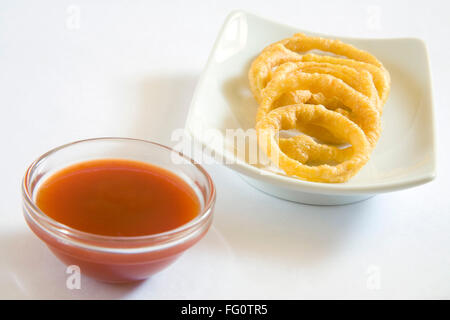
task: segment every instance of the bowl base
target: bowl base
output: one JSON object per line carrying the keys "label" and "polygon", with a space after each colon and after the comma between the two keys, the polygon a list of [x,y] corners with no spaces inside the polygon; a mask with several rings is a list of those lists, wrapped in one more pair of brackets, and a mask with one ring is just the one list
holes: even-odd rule
{"label": "bowl base", "polygon": [[246,182],[255,188],[263,192],[281,199],[287,200],[304,204],[312,205],[327,206],[344,205],[362,201],[373,197],[373,195],[364,194],[348,195],[330,194],[310,193],[278,186],[240,174],[239,174]]}

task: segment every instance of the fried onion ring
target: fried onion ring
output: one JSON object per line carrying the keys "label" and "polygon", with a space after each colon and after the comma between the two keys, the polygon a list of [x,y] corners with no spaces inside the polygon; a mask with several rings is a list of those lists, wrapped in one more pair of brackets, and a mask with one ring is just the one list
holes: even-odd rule
{"label": "fried onion ring", "polygon": [[262,51],[260,55],[253,61],[248,74],[250,88],[258,104],[261,100],[261,95],[262,91],[270,80],[274,69],[285,62],[292,62],[301,61],[302,56],[289,50],[280,44],[277,45],[272,45]]}
{"label": "fried onion ring", "polygon": [[[379,93],[379,97],[382,105],[386,102],[389,93],[390,83],[390,79],[389,74],[380,61],[368,52],[337,40],[327,39],[319,37],[309,37],[302,33],[297,33],[293,37],[285,39],[270,45],[264,49],[260,55],[253,62],[249,71],[249,77],[250,87],[258,103],[260,103],[262,91],[270,80],[273,72],[280,65],[287,62],[296,62],[300,61],[311,62],[323,62],[333,64],[349,66],[359,71],[366,70],[370,72],[374,80],[377,89]],[[319,50],[329,52],[333,54],[347,57],[348,59],[310,54],[301,55],[311,50]],[[295,98],[290,101],[299,103],[300,99]],[[307,101],[315,103],[318,101]],[[302,93],[302,97],[306,96]]]}
{"label": "fried onion ring", "polygon": [[279,143],[280,149],[288,156],[304,164],[309,163],[321,162],[322,161],[339,163],[349,159],[353,153],[352,147],[343,148],[343,149],[325,144],[318,144],[314,139],[309,136],[301,134],[290,138],[280,138]]}
{"label": "fried onion ring", "polygon": [[344,65],[351,67],[359,71],[365,70],[371,73],[373,80],[375,86],[378,92],[380,103],[381,108],[386,103],[390,90],[390,75],[384,67],[378,67],[374,65],[368,63],[357,61],[350,59],[346,59],[328,56],[324,56],[315,54],[307,54],[302,57],[302,61],[307,62],[317,62]]}
{"label": "fried onion ring", "polygon": [[[348,181],[366,163],[381,134],[381,115],[389,94],[391,81],[389,73],[380,61],[370,53],[338,40],[327,39],[298,33],[291,37],[277,42],[266,47],[251,65],[248,75],[251,90],[259,105],[256,118],[256,125],[259,147],[265,151],[273,163],[290,175],[309,181],[336,183]],[[278,138],[279,133],[292,128],[302,132],[294,137]],[[320,55],[313,52],[320,51]]]}
{"label": "fried onion ring", "polygon": [[[380,110],[379,102],[376,89],[373,83],[372,78],[361,72],[349,67],[341,65],[335,65],[327,63],[298,62],[296,63],[286,63],[279,67],[276,72],[281,73],[290,72],[296,70],[300,70],[307,73],[313,73],[328,74],[340,79],[350,86],[368,97]],[[349,115],[341,101],[335,97],[327,97],[322,93],[311,94],[311,98],[306,102],[310,104],[321,104],[328,108],[347,116]],[[309,124],[305,124],[300,130],[304,133],[317,139],[324,143],[339,144],[344,143],[338,139],[322,127]],[[312,149],[311,143],[305,141]],[[339,153],[341,151],[335,151]]]}
{"label": "fried onion ring", "polygon": [[289,50],[296,53],[305,53],[312,50],[319,50],[325,52],[331,53],[335,55],[349,58],[354,60],[371,64],[381,68],[383,65],[378,59],[368,52],[357,48],[352,45],[343,42],[339,40],[322,38],[323,37],[314,37],[308,36],[302,33],[296,33],[293,37],[282,40],[273,45],[281,44]]}
{"label": "fried onion ring", "polygon": [[[356,174],[359,170],[368,160],[371,147],[363,131],[356,124],[340,114],[327,109],[319,105],[299,104],[277,108],[269,113],[257,123],[256,128],[259,144],[275,165],[284,170],[288,175],[292,175],[305,180],[317,182],[340,183],[347,181]],[[306,165],[292,158],[283,152],[277,142],[277,137],[280,130],[287,130],[297,128],[299,122],[307,122],[322,126],[326,128],[339,138],[347,140],[352,146],[352,154],[350,158],[334,166],[326,164],[315,166]]]}
{"label": "fried onion ring", "polygon": [[[273,74],[290,72],[294,70],[300,70],[306,73],[313,73],[328,74],[341,79],[356,90],[367,96],[372,100],[374,104],[379,104],[376,89],[373,84],[372,79],[365,74],[354,69],[343,65],[336,65],[327,63],[307,62],[298,62],[296,63],[285,63],[278,68]],[[324,105],[328,108],[341,112],[345,106],[335,96],[327,97],[322,92],[312,93],[308,90],[295,90],[297,91],[286,92],[274,103],[273,108],[293,104],[301,103],[320,104]],[[326,143],[338,144],[343,143],[332,135],[324,128],[309,124],[305,124],[301,131]]]}
{"label": "fried onion ring", "polygon": [[[380,116],[376,105],[366,96],[354,89],[343,81],[331,75],[325,74],[311,74],[305,73],[300,69],[291,68],[291,66],[286,66],[287,72],[279,69],[263,91],[263,99],[258,109],[257,114],[256,122],[262,120],[264,116],[273,109],[273,103],[283,94],[287,92],[299,90],[308,90],[314,93],[320,92],[327,97],[335,97],[352,110],[348,118],[358,124],[366,135],[371,146],[374,147],[381,133]],[[372,76],[367,71],[363,71],[367,78]]]}
{"label": "fried onion ring", "polygon": [[[305,73],[314,73],[331,75],[341,80],[356,90],[369,98],[373,104],[376,104],[378,109],[380,109],[378,95],[371,76],[367,76],[367,72],[362,71],[358,71],[354,68],[343,65],[326,63],[308,62],[296,62],[298,63],[289,62],[282,65],[275,71],[274,75],[277,73],[286,73],[298,70]],[[312,93],[310,100],[314,100],[312,104],[320,104],[325,105],[330,109],[336,109],[346,107],[335,97],[328,97],[320,92],[318,93]]]}

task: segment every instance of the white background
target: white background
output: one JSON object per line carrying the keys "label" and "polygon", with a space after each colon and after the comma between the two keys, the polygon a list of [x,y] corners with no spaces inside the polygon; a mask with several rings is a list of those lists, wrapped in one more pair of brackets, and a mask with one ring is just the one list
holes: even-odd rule
{"label": "white background", "polygon": [[[0,184],[0,298],[182,298],[450,298],[450,176],[448,142],[450,133],[449,76],[450,29],[448,1],[192,1],[74,1],[1,1],[0,6],[0,136],[2,170]],[[81,290],[67,290],[65,268],[27,228],[21,212],[20,182],[26,167],[38,156],[51,148],[74,140],[102,136],[122,136],[149,139],[171,145],[170,136],[172,129],[183,127],[193,90],[221,25],[227,14],[234,9],[243,9],[302,29],[343,36],[364,37],[419,37],[426,41],[430,53],[437,125],[438,178],[430,184],[405,191],[382,195],[354,205],[338,207],[313,207],[280,200],[261,193],[249,186],[234,172],[219,165],[206,166],[217,186],[218,196],[213,227],[204,239],[167,269],[144,282],[128,285],[108,285],[83,277]]]}

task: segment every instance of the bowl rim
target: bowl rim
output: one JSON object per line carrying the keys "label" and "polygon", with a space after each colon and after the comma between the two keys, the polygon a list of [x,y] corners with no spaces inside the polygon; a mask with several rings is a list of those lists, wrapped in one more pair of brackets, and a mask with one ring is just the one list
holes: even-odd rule
{"label": "bowl rim", "polygon": [[[56,147],[41,155],[29,165],[22,180],[21,188],[23,201],[43,223],[36,221],[35,217],[28,213],[37,225],[45,231],[57,236],[62,237],[67,241],[66,235],[71,240],[73,236],[75,239],[105,243],[124,243],[129,244],[147,242],[155,242],[155,244],[145,245],[150,247],[157,246],[160,240],[165,241],[180,234],[187,236],[191,233],[189,230],[193,232],[203,225],[211,217],[216,198],[216,189],[213,180],[207,171],[199,164],[182,153],[169,147],[156,142],[142,139],[119,137],[99,137],[79,140]],[[206,178],[209,189],[204,207],[195,218],[184,224],[174,229],[159,233],[140,236],[110,236],[102,235],[81,231],[59,222],[48,216],[36,205],[29,188],[29,179],[31,172],[38,164],[46,159],[53,154],[63,149],[79,144],[96,141],[106,141],[133,142],[149,144],[176,154],[186,160],[198,170]],[[97,245],[89,245],[89,247],[97,247]],[[127,247],[118,249],[130,249]]]}

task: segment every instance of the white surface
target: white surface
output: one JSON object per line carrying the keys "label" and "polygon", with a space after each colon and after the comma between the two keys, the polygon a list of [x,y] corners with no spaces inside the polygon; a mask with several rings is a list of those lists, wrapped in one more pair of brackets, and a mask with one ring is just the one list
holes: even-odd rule
{"label": "white surface", "polygon": [[202,144],[209,152],[237,171],[247,176],[250,183],[265,192],[286,199],[307,204],[332,205],[354,203],[379,193],[409,188],[429,182],[435,177],[435,144],[429,64],[427,50],[423,42],[418,39],[374,39],[338,38],[372,53],[389,69],[392,80],[392,87],[389,99],[383,109],[382,123],[383,133],[369,161],[358,174],[346,183],[337,184],[315,183],[301,180],[278,173],[277,169],[257,162],[257,148],[243,147],[245,136],[241,134],[242,143],[236,142],[236,137],[228,133],[248,132],[247,139],[256,146],[255,121],[257,104],[250,90],[248,82],[248,72],[251,61],[269,44],[289,37],[298,32],[303,32],[313,36],[324,36],[274,22],[243,11],[234,11],[227,18],[219,34],[193,96],[186,123],[186,127],[195,140]]}
{"label": "white surface", "polygon": [[[105,1],[2,1],[0,5],[0,76],[1,100],[0,135],[3,171],[0,186],[0,298],[373,298],[450,298],[450,157],[448,146],[450,115],[448,81],[450,70],[448,62],[450,23],[447,17],[450,8],[448,1],[375,1],[365,4],[360,1],[323,1],[314,2],[294,1],[276,1],[277,6],[270,2],[214,1],[195,2]],[[194,87],[222,23],[229,11],[240,8],[308,30],[345,36],[366,37],[418,37],[426,40],[430,55],[437,122],[438,156],[437,179],[429,184],[409,190],[378,196],[355,205],[328,208],[307,206],[280,200],[264,194],[247,185],[237,174],[219,165],[207,166],[219,190],[213,228],[201,242],[165,271],[138,285],[113,286],[82,278],[82,290],[67,290],[65,268],[27,228],[21,213],[20,182],[27,165],[37,156],[55,146],[82,138],[111,135],[145,138],[171,144],[169,135],[173,127],[182,127]],[[78,9],[80,13],[79,29],[70,18]]]}

